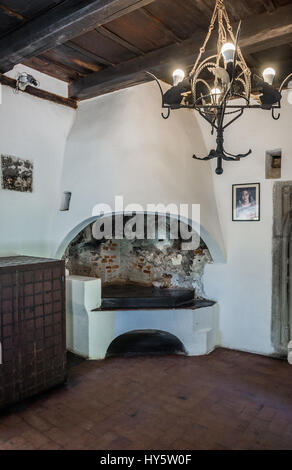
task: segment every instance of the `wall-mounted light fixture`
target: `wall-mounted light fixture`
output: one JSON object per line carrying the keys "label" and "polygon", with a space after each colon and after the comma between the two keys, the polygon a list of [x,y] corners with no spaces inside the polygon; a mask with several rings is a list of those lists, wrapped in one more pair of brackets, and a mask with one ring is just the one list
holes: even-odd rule
{"label": "wall-mounted light fixture", "polygon": [[16,83],[16,91],[25,91],[28,85],[35,86],[33,87],[37,87],[40,85],[38,81],[31,75],[25,72],[23,72],[18,75]]}

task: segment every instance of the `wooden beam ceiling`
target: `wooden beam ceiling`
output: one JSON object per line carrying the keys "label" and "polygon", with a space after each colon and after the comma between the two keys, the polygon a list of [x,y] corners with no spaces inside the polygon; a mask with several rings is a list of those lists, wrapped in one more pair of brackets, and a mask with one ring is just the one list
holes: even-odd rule
{"label": "wooden beam ceiling", "polygon": [[84,55],[86,57],[106,66],[111,66],[116,65],[111,62],[103,58],[98,55],[87,50],[79,46],[73,42],[72,41],[69,41],[66,43],[66,47],[69,47],[77,52]]}
{"label": "wooden beam ceiling", "polygon": [[154,0],[65,0],[65,1],[41,15],[25,23],[15,31],[4,37],[0,40],[0,48],[1,52],[0,63],[0,71],[3,73],[8,71],[16,64],[22,62],[26,59],[36,56],[67,41],[77,36],[93,29],[99,25],[105,24],[124,15],[151,3]]}
{"label": "wooden beam ceiling", "polygon": [[[70,92],[70,96],[80,99],[84,99],[99,95],[147,81],[149,80],[144,71],[151,71],[159,75],[165,75],[167,69],[171,70],[174,66],[187,67],[194,62],[196,50],[197,52],[205,39],[206,31],[199,30],[188,39],[176,44],[148,53],[143,56],[132,59],[115,67],[108,68],[79,79],[72,84]],[[250,54],[255,50],[266,47],[267,44],[274,44],[292,34],[292,4],[288,4],[287,6],[281,7],[270,13],[259,14],[246,19],[243,23],[240,41],[241,48]],[[209,51],[206,54],[212,55],[213,51]]]}
{"label": "wooden beam ceiling", "polygon": [[167,26],[160,20],[147,10],[148,9],[143,8],[141,10],[140,8],[140,13],[153,22],[163,31],[161,32],[167,32],[172,38],[174,43],[180,43],[182,40]]}
{"label": "wooden beam ceiling", "polygon": [[273,0],[263,0],[264,5],[267,11],[269,12],[273,12],[276,8],[275,4]]}
{"label": "wooden beam ceiling", "polygon": [[95,28],[97,32],[120,45],[125,48],[129,50],[138,56],[144,54],[142,50],[131,44],[127,41],[121,38],[121,37],[105,28],[104,26],[100,26],[96,28]]}

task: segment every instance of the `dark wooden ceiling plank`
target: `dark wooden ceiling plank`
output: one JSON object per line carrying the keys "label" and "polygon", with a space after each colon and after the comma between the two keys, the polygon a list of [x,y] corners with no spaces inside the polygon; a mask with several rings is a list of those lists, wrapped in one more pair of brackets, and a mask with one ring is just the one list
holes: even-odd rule
{"label": "dark wooden ceiling plank", "polygon": [[79,79],[85,75],[77,72],[62,64],[49,60],[43,56],[39,56],[24,60],[23,64],[34,69],[53,77],[62,80],[66,82],[70,82]]}
{"label": "dark wooden ceiling plank", "polygon": [[107,29],[126,41],[146,53],[172,44],[177,41],[167,28],[162,28],[160,23],[153,20],[152,15],[143,14],[143,8],[136,11],[106,25]]}
{"label": "dark wooden ceiling plank", "polygon": [[215,4],[215,2],[206,2],[206,0],[192,0],[198,10],[199,10],[200,14],[204,15],[209,18],[211,18]]}
{"label": "dark wooden ceiling plank", "polygon": [[24,58],[28,58],[42,53],[75,37],[100,25],[150,3],[154,0],[70,0],[66,0],[52,9],[36,18],[29,21],[15,31],[0,40],[0,48],[1,52],[0,63],[0,71],[5,72],[12,68],[15,64],[22,62]]}
{"label": "dark wooden ceiling plank", "polygon": [[99,56],[104,57],[113,64],[116,65],[136,57],[137,55],[119,44],[101,34],[95,29],[75,38],[72,42],[85,49]]}
{"label": "dark wooden ceiling plank", "polygon": [[181,40],[167,25],[149,11],[145,8],[141,8],[139,11],[141,15],[142,14],[153,22],[155,22],[158,27],[164,32],[171,36],[174,42],[177,43],[181,42]]}
{"label": "dark wooden ceiling plank", "polygon": [[0,4],[0,10],[5,13],[5,14],[18,20],[22,22],[23,21],[25,20],[25,17],[19,13],[13,10],[2,4]]}
{"label": "dark wooden ceiling plank", "polygon": [[100,22],[96,25],[99,26],[104,25],[133,12],[140,9],[141,8],[152,3],[154,1],[158,1],[156,0],[137,0],[135,1],[129,2],[129,6],[126,7],[115,13],[111,13],[108,17],[106,17]]}
{"label": "dark wooden ceiling plank", "polygon": [[0,37],[3,37],[7,32],[8,31],[12,31],[19,27],[20,22],[16,17],[9,15],[6,14],[1,8],[0,10]]}
{"label": "dark wooden ceiling plank", "polygon": [[46,55],[49,51],[46,52],[41,55],[37,57],[40,58],[42,58],[47,61],[59,67],[68,72],[68,74],[77,74],[77,76],[81,78],[86,76],[86,73],[84,72],[78,71],[72,67],[67,65],[63,62],[60,62],[60,59],[54,58],[52,56],[48,57]]}
{"label": "dark wooden ceiling plank", "polygon": [[207,28],[212,14],[212,11],[204,12],[198,9],[197,1],[193,0],[185,0],[182,2],[174,2],[171,0],[159,0],[158,2],[154,2],[147,6],[147,11],[151,12],[155,17],[160,19],[165,24],[181,39],[186,39],[192,35],[198,28],[200,29]]}
{"label": "dark wooden ceiling plank", "polygon": [[267,10],[263,7],[262,0],[243,0],[245,1],[239,0],[225,0],[226,9],[231,21],[235,22],[241,20],[245,19],[253,15],[263,13]]}
{"label": "dark wooden ceiling plank", "polygon": [[[103,94],[109,89],[118,89],[135,83],[135,79],[141,82],[144,75],[144,81],[148,80],[145,71],[148,70],[158,74],[167,67],[176,65],[183,66],[190,65],[194,61],[196,52],[198,51],[205,37],[206,32],[198,31],[192,37],[178,44],[172,45],[131,60],[116,67],[92,74],[72,84],[70,92],[71,96],[83,99]],[[256,15],[246,20],[243,25],[240,41],[241,48],[249,48],[250,54],[254,45],[263,44],[268,41],[275,40],[280,37],[292,33],[292,4],[280,8],[272,13],[265,13],[260,15]],[[208,51],[208,53],[213,53],[213,51]]]}
{"label": "dark wooden ceiling plank", "polygon": [[88,73],[95,71],[95,72],[99,71],[101,67],[97,62],[96,57],[94,60],[88,58],[79,52],[69,47],[65,43],[53,49],[47,51],[42,55],[49,60],[53,60],[64,65],[65,65],[71,69],[86,75]]}
{"label": "dark wooden ceiling plank", "polygon": [[244,56],[247,64],[250,68],[255,67],[256,69],[259,65],[259,63],[254,57],[251,53],[246,53],[245,51]]}
{"label": "dark wooden ceiling plank", "polygon": [[91,59],[100,64],[107,66],[114,66],[115,64],[109,61],[104,58],[97,55],[83,48],[76,44],[72,41],[68,41],[67,43],[66,41],[66,47],[72,48],[74,50],[82,54],[86,57]]}
{"label": "dark wooden ceiling plank", "polygon": [[268,12],[273,12],[276,8],[275,2],[272,0],[262,0],[264,5],[264,6]]}
{"label": "dark wooden ceiling plank", "polygon": [[96,28],[96,31],[111,40],[124,47],[132,52],[136,55],[143,55],[144,53],[142,50],[136,47],[127,41],[123,39],[118,35],[110,31],[106,28],[104,26],[100,26]]}

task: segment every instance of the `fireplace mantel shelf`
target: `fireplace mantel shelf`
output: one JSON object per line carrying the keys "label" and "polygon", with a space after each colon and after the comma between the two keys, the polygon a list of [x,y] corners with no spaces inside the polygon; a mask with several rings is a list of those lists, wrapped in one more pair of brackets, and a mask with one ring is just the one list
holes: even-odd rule
{"label": "fireplace mantel shelf", "polygon": [[[144,311],[161,310],[161,308],[165,309],[174,310],[178,310],[182,309],[185,310],[189,309],[190,310],[194,310],[202,308],[214,306],[216,302],[211,300],[205,299],[195,299],[187,305],[178,306],[174,307],[149,307],[142,306],[142,307],[137,305],[133,307],[120,305],[115,307],[110,307],[102,306],[99,308],[93,309],[92,312],[105,311],[123,310],[124,309],[132,311],[144,309],[142,310]],[[143,299],[139,299],[142,300],[143,302]]]}

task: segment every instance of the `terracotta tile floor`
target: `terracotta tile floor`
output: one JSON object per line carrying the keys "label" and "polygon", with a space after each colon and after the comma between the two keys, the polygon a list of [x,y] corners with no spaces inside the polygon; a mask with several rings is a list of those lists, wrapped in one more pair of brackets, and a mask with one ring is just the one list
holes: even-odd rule
{"label": "terracotta tile floor", "polygon": [[255,355],[222,349],[218,349],[208,356],[198,357],[168,356],[158,357],[117,358],[99,362],[85,362],[75,365],[70,370],[68,384],[15,407],[8,413],[0,415],[0,449],[95,449],[112,450],[157,449],[161,450],[218,449],[292,449],[292,367],[285,362]]}

